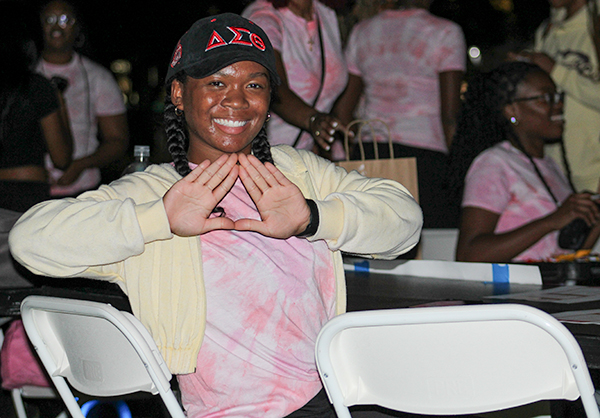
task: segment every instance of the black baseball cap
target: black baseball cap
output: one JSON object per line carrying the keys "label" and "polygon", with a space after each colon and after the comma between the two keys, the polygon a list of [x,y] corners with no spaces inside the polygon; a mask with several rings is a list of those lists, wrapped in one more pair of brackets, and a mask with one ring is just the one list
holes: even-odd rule
{"label": "black baseball cap", "polygon": [[277,73],[273,48],[266,34],[259,26],[237,14],[228,13],[203,18],[195,22],[179,41],[173,53],[166,77],[166,83],[170,82],[177,73],[183,71],[192,78],[203,78],[213,74],[223,68],[240,61],[253,61],[262,65],[269,71],[272,83],[276,85],[280,85],[280,79]]}

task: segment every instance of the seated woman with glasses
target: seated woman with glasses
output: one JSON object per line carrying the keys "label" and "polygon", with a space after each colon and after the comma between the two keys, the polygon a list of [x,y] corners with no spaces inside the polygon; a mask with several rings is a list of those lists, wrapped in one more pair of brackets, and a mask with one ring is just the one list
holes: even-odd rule
{"label": "seated woman with glasses", "polygon": [[469,85],[458,121],[456,133],[450,153],[451,185],[457,196],[462,195],[462,211],[459,237],[456,256],[461,261],[500,262],[535,260],[540,261],[565,252],[558,244],[559,231],[577,219],[582,219],[591,231],[580,248],[591,248],[600,233],[600,213],[591,193],[574,193],[568,169],[566,177],[552,158],[544,155],[544,144],[562,142],[564,122],[562,97],[549,75],[536,65],[522,62],[504,63],[487,74],[478,75]]}

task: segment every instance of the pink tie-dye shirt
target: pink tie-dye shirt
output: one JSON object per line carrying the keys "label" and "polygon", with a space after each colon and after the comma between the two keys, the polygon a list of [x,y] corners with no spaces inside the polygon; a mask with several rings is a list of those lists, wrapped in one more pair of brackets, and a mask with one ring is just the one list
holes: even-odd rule
{"label": "pink tie-dye shirt", "polygon": [[[67,80],[69,84],[63,95],[65,100],[74,142],[73,159],[79,159],[93,154],[99,146],[97,117],[121,115],[126,113],[123,95],[113,75],[110,71],[85,57],[75,53],[73,58],[69,63],[62,65],[52,64],[42,60],[38,63],[37,71],[49,79],[56,75]],[[100,168],[91,168],[83,171],[79,178],[72,184],[65,186],[52,185],[51,194],[55,196],[75,195],[83,191],[97,187],[101,180]],[[63,175],[63,171],[53,167],[50,157],[46,155],[46,166],[49,171],[51,179],[55,182]]]}
{"label": "pink tie-dye shirt", "polygon": [[466,71],[466,50],[464,37],[461,29],[456,23],[431,15],[426,9],[408,9],[404,10],[388,10],[357,24],[353,29],[346,48],[346,59],[349,73],[361,77],[364,83],[363,100],[356,112],[360,119],[382,119],[389,125],[393,141],[409,146],[434,150],[448,153],[441,122],[439,74],[448,71]]}
{"label": "pink tie-dye shirt", "polygon": [[[534,170],[528,158],[508,142],[505,141],[481,153],[473,162],[466,176],[462,207],[478,207],[500,215],[494,233],[501,233],[512,230],[545,216],[556,210],[557,206]],[[567,180],[553,159],[547,156],[543,159],[535,158],[534,160],[548,185],[559,202],[563,202],[572,192]],[[552,256],[567,252],[558,246],[558,230],[548,234],[528,249],[517,256],[513,261],[544,260]]]}
{"label": "pink tie-dye shirt", "polygon": [[[310,22],[296,15],[287,7],[276,9],[267,0],[256,0],[245,9],[242,15],[259,25],[269,37],[274,49],[281,53],[290,89],[306,103],[311,105],[318,92],[322,70],[318,31],[315,19]],[[335,100],[342,92],[347,84],[348,74],[343,52],[337,17],[334,11],[318,1],[313,0],[315,16],[319,18],[325,54],[326,73],[321,93],[315,107],[319,111],[329,113]],[[273,145],[280,144],[292,145],[300,129],[287,123],[276,114],[272,114],[268,127],[269,140]],[[312,136],[305,131],[296,146],[300,149],[311,149],[314,143]]]}
{"label": "pink tie-dye shirt", "polygon": [[[206,330],[195,373],[177,376],[188,417],[283,417],[300,408],[320,391],[322,386],[317,373],[314,358],[315,339],[323,324],[333,316],[335,311],[335,283],[330,251],[324,241],[309,242],[308,240],[294,237],[284,240],[268,238],[257,233],[220,230],[201,235],[203,264],[207,302],[207,319]],[[246,218],[261,219],[240,179],[219,205],[225,209],[227,216],[233,219]]]}

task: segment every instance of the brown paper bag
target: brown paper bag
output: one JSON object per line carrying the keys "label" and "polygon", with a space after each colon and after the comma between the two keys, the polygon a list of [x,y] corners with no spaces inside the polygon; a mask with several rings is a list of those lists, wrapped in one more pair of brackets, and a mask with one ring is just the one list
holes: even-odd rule
{"label": "brown paper bag", "polygon": [[[346,133],[344,143],[346,155],[346,161],[340,161],[335,163],[348,171],[355,170],[368,177],[375,177],[391,179],[401,183],[412,195],[418,203],[418,186],[416,158],[412,157],[408,158],[394,158],[393,145],[388,125],[383,121],[379,119],[373,119],[369,120],[355,120],[348,125],[348,131],[352,125],[360,125],[355,139],[359,146],[361,153],[361,160],[350,161],[349,139]],[[375,160],[365,160],[364,147],[362,141],[363,128],[368,125],[374,133],[373,125],[380,124],[384,126],[390,149],[390,154],[391,158],[379,159],[378,148],[374,146]]]}

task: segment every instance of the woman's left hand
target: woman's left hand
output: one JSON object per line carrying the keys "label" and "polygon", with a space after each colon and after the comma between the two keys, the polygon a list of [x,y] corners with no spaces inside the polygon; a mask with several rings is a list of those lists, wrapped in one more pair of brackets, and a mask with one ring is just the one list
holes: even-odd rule
{"label": "woman's left hand", "polygon": [[309,120],[309,131],[318,145],[324,150],[329,151],[335,138],[334,135],[336,131],[340,131],[345,132],[345,127],[340,120],[330,114],[322,113],[315,113]]}
{"label": "woman's left hand", "polygon": [[271,163],[264,164],[252,155],[238,154],[238,160],[240,164],[239,177],[243,183],[248,193],[256,205],[262,220],[240,219],[235,222],[234,229],[241,230],[254,231],[268,237],[284,239],[294,236],[304,231],[310,222],[310,210],[303,195],[296,185],[290,181]]}

